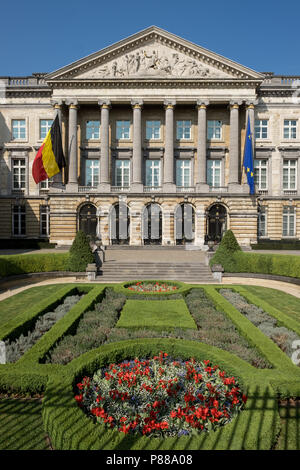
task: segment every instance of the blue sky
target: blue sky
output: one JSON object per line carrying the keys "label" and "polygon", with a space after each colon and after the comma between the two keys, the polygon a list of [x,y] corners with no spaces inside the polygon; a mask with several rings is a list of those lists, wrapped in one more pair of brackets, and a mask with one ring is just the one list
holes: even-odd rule
{"label": "blue sky", "polygon": [[300,4],[299,0],[292,0],[288,2],[279,2],[268,0],[239,1],[235,0],[213,0],[204,2],[200,0],[69,0],[16,0],[2,2],[1,8],[0,49],[0,76],[11,75],[30,75],[34,72],[50,72],[101,49],[151,25],[155,25],[260,72],[272,71],[278,74],[300,75],[300,37],[299,33]]}

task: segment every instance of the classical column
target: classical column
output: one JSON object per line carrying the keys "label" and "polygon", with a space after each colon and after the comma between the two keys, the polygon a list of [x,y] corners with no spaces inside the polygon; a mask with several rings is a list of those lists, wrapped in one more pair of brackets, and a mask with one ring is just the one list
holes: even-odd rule
{"label": "classical column", "polygon": [[[63,173],[64,169],[52,177],[52,182],[49,186],[49,191],[52,192],[56,190],[58,188],[61,190],[63,182]],[[62,137],[62,100],[52,100],[50,101],[54,108],[55,112],[55,119],[57,115],[59,119],[59,120],[61,135]]]}
{"label": "classical column", "polygon": [[101,108],[100,133],[101,146],[100,155],[100,181],[98,187],[99,191],[104,192],[110,192],[109,165],[109,119],[110,101],[106,100],[99,100],[98,103]]}
{"label": "classical column", "polygon": [[165,142],[164,165],[164,173],[163,188],[164,192],[176,192],[176,186],[174,183],[174,109],[176,102],[173,100],[167,100],[164,102],[165,108]]}
{"label": "classical column", "polygon": [[78,191],[77,167],[78,163],[78,149],[77,126],[78,101],[74,99],[69,99],[71,100],[66,100],[66,103],[69,107],[69,130],[68,153],[68,160],[69,168],[68,179],[68,183],[66,187],[67,191],[73,192],[74,191]]}
{"label": "classical column", "polygon": [[197,166],[196,187],[197,191],[205,192],[209,192],[209,187],[207,183],[207,122],[206,111],[209,101],[205,100],[197,100],[198,118],[198,133],[197,156]]}
{"label": "classical column", "polygon": [[231,101],[230,104],[230,141],[229,164],[229,191],[234,192],[240,192],[241,188],[239,186],[239,167],[240,141],[239,118],[239,105],[242,103],[237,101]]}
{"label": "classical column", "polygon": [[247,121],[249,115],[250,123],[250,127],[253,138],[252,140],[254,144],[255,136],[255,106],[257,103],[256,99],[255,101],[247,101],[246,103],[247,107],[246,122],[246,127],[247,125]]}
{"label": "classical column", "polygon": [[133,169],[132,174],[132,181],[131,190],[135,192],[143,192],[142,175],[142,110],[143,100],[132,100],[131,104],[133,108],[133,143],[132,166]]}

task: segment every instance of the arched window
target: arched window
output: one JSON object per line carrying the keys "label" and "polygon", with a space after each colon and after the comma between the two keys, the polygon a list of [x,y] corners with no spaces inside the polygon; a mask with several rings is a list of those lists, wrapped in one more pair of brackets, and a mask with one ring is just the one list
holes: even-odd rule
{"label": "arched window", "polygon": [[195,236],[195,213],[194,209],[192,205],[187,203],[181,203],[177,208],[175,212],[175,233],[176,245],[182,245],[188,243],[193,243]]}
{"label": "arched window", "polygon": [[129,244],[130,238],[130,218],[128,208],[125,203],[120,203],[113,206],[110,213],[110,238],[112,244]]}
{"label": "arched window", "polygon": [[227,228],[227,213],[226,209],[222,204],[216,203],[211,206],[206,212],[206,223],[207,227],[206,234],[206,241],[220,242]]}
{"label": "arched window", "polygon": [[162,211],[159,205],[154,203],[151,203],[144,208],[143,217],[143,238],[144,244],[153,245],[162,245]]}
{"label": "arched window", "polygon": [[87,203],[89,204],[85,204],[80,208],[79,213],[79,230],[83,230],[86,234],[92,238],[96,238],[97,221],[96,208],[93,204]]}

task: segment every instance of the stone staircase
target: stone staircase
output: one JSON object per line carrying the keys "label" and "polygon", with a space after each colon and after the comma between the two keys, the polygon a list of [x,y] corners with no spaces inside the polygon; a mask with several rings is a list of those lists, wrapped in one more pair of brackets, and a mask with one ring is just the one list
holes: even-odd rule
{"label": "stone staircase", "polygon": [[[121,282],[133,280],[175,280],[190,283],[217,283],[213,278],[210,268],[203,263],[167,262],[128,262],[105,261],[97,275],[96,280],[104,282]],[[173,256],[170,252],[170,258]]]}

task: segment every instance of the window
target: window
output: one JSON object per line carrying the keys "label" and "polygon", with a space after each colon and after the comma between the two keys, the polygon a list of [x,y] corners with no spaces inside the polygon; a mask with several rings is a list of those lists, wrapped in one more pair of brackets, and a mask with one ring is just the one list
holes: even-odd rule
{"label": "window", "polygon": [[130,180],[130,161],[128,160],[116,160],[115,176],[115,180],[116,186],[124,187],[129,186]]}
{"label": "window", "polygon": [[297,186],[296,176],[297,166],[297,162],[298,161],[294,160],[285,159],[283,163],[283,190],[296,190]]}
{"label": "window", "polygon": [[87,140],[91,140],[100,139],[100,121],[96,120],[97,121],[92,120],[94,121],[87,121],[86,124],[86,138]]}
{"label": "window", "polygon": [[221,160],[207,160],[207,183],[209,186],[216,187],[220,187],[221,185]]}
{"label": "window", "polygon": [[291,236],[289,237],[295,236],[295,208],[292,206],[287,206],[283,207],[283,230],[282,235],[285,236]]}
{"label": "window", "polygon": [[189,120],[185,120],[181,121],[177,121],[177,138],[178,140],[185,139],[191,139],[191,121]]}
{"label": "window", "polygon": [[13,159],[12,162],[12,168],[13,182],[12,186],[13,190],[25,190],[26,188],[26,160],[24,159]]}
{"label": "window", "polygon": [[258,139],[267,139],[268,137],[268,120],[264,119],[259,119],[255,120],[255,138]]}
{"label": "window", "polygon": [[12,137],[14,140],[21,139],[26,139],[26,123],[25,119],[21,119],[23,120],[12,120]]}
{"label": "window", "polygon": [[258,238],[267,236],[267,218],[266,209],[265,207],[261,207],[259,208],[258,217]]}
{"label": "window", "polygon": [[160,139],[160,130],[161,122],[159,121],[146,121],[146,138],[147,140],[151,140]]}
{"label": "window", "polygon": [[49,190],[49,182],[52,182],[53,181],[53,177],[49,178],[45,180],[41,181],[40,185],[40,189],[43,190]]}
{"label": "window", "polygon": [[13,235],[17,236],[21,236],[26,234],[26,211],[25,206],[19,205],[14,205],[13,208],[13,216],[12,220],[13,224]]}
{"label": "window", "polygon": [[181,187],[190,187],[191,185],[191,161],[189,160],[183,160],[177,159],[176,162],[176,186]]}
{"label": "window", "polygon": [[45,236],[49,236],[50,230],[50,210],[49,206],[45,205],[41,205],[40,208],[40,235]]}
{"label": "window", "polygon": [[52,125],[53,121],[54,120],[47,120],[41,119],[40,122],[40,139],[43,140],[44,140],[48,133]]}
{"label": "window", "polygon": [[207,138],[210,140],[215,139],[220,140],[222,136],[222,121],[218,120],[208,120],[207,123]]}
{"label": "window", "polygon": [[130,137],[130,121],[116,121],[116,138],[119,139],[129,139]]}
{"label": "window", "polygon": [[99,183],[99,160],[97,159],[87,159],[85,163],[85,186],[87,186],[96,187]]}
{"label": "window", "polygon": [[297,135],[297,120],[284,120],[284,139],[296,139]]}
{"label": "window", "polygon": [[156,187],[160,186],[160,161],[158,160],[152,160],[148,159],[150,160],[146,160],[146,186],[152,187]]}
{"label": "window", "polygon": [[268,187],[267,182],[267,165],[268,163],[266,159],[255,159],[254,162],[254,181],[256,186],[257,184],[257,189],[260,190],[267,190]]}

